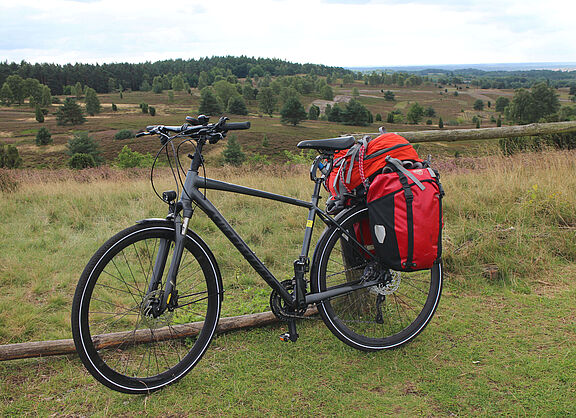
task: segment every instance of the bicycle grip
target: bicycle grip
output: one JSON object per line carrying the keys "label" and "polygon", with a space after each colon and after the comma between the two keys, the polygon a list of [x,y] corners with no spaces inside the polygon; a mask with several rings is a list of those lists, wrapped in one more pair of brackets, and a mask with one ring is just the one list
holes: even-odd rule
{"label": "bicycle grip", "polygon": [[222,129],[226,131],[233,130],[242,130],[249,129],[251,125],[252,124],[248,121],[246,122],[233,122],[227,123],[223,125]]}

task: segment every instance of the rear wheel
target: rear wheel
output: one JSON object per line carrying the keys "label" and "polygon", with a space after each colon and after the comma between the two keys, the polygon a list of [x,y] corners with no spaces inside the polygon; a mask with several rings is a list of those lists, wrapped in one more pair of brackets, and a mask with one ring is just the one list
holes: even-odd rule
{"label": "rear wheel", "polygon": [[[431,269],[413,272],[398,272],[383,268],[354,243],[338,228],[330,227],[324,233],[319,242],[315,256],[314,269],[311,276],[313,292],[329,290],[340,286],[359,282],[363,279],[380,277],[383,281],[379,285],[361,289],[320,302],[318,308],[324,321],[330,330],[342,341],[355,348],[366,351],[371,351],[396,347],[408,342],[421,332],[432,318],[440,298],[442,285],[442,263],[435,264]],[[344,229],[361,240],[360,226],[368,222],[368,208],[355,208],[342,214],[338,219]]]}
{"label": "rear wheel", "polygon": [[[176,284],[178,295],[176,303],[159,316],[150,315],[150,303],[162,295],[174,245],[174,225],[168,222],[138,224],[119,233],[103,245],[94,255],[83,272],[77,287],[72,308],[72,330],[77,351],[82,361],[90,373],[103,384],[115,390],[130,393],[144,393],[156,390],[178,380],[191,370],[206,351],[215,332],[219,316],[222,290],[219,270],[210,251],[200,238],[191,232],[187,236]],[[158,250],[163,243],[169,247],[167,262],[162,279],[156,289],[149,289],[149,283]]]}

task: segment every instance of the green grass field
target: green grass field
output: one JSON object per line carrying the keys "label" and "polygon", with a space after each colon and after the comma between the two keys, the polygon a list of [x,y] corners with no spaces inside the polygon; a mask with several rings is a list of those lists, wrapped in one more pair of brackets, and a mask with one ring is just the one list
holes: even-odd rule
{"label": "green grass field", "polygon": [[[576,414],[576,318],[574,312],[576,289],[576,157],[575,152],[551,152],[544,154],[525,154],[512,158],[497,157],[437,159],[446,191],[444,249],[446,276],[443,296],[433,321],[412,343],[391,351],[368,354],[351,349],[335,339],[319,319],[301,321],[297,344],[282,344],[277,337],[286,328],[281,324],[218,336],[198,366],[179,383],[149,396],[129,396],[109,391],[88,375],[75,355],[0,362],[0,415],[53,415],[288,416],[407,416],[494,415],[567,416]],[[0,344],[71,337],[69,314],[76,281],[89,257],[110,235],[142,218],[163,216],[167,208],[153,195],[143,170],[120,171],[104,168],[74,172],[66,170],[24,170],[0,172],[2,184],[16,185],[16,190],[0,192]],[[279,278],[290,278],[292,261],[298,256],[307,211],[247,197],[241,199],[209,190],[209,196]],[[267,310],[268,289],[204,215],[196,214],[191,225],[212,247],[221,268],[226,291],[223,316]],[[308,200],[311,190],[306,167],[276,166],[269,167],[264,173],[248,168],[209,168],[207,175]],[[161,170],[157,186],[161,191],[172,187],[168,173]],[[487,266],[498,274],[485,275]]]}

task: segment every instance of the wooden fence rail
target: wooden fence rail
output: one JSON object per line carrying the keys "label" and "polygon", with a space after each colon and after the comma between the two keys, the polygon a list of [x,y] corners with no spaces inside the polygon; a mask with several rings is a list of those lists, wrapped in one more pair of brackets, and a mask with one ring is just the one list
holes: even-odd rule
{"label": "wooden fence rail", "polygon": [[556,134],[561,133],[576,132],[576,121],[565,121],[567,122],[537,123],[526,125],[497,127],[491,128],[467,129],[444,129],[420,131],[398,132],[400,134],[411,142],[417,143],[426,142],[446,142],[489,139],[528,136],[536,136],[546,134]]}

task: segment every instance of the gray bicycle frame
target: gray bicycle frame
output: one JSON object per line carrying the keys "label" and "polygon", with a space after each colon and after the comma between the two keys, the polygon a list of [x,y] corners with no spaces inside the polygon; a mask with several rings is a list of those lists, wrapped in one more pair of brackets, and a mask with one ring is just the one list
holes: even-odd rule
{"label": "gray bicycle frame", "polygon": [[[222,232],[270,287],[275,290],[290,307],[302,307],[363,288],[378,285],[379,280],[368,280],[341,286],[327,291],[305,294],[305,284],[298,280],[299,273],[303,277],[308,268],[308,256],[312,238],[314,222],[317,214],[327,226],[333,225],[340,229],[348,237],[348,241],[358,246],[369,258],[373,255],[361,244],[357,241],[356,237],[344,228],[333,218],[318,208],[322,181],[316,177],[312,200],[309,202],[286,196],[199,176],[198,167],[194,161],[201,153],[200,145],[196,151],[191,167],[187,173],[181,197],[183,216],[177,214],[174,219],[176,229],[175,246],[170,266],[160,309],[162,311],[166,309],[169,296],[174,288],[184,245],[184,239],[188,227],[188,223],[193,212],[192,203],[196,204]],[[295,267],[296,289],[292,295],[267,268],[225,218],[200,190],[200,188],[221,191],[267,199],[305,208],[309,210],[302,248],[299,259],[295,261]],[[158,283],[166,263],[168,244],[160,245],[149,290],[152,291],[154,282]],[[316,161],[312,167],[311,176],[317,167]],[[301,266],[301,272],[297,271],[297,265]]]}

